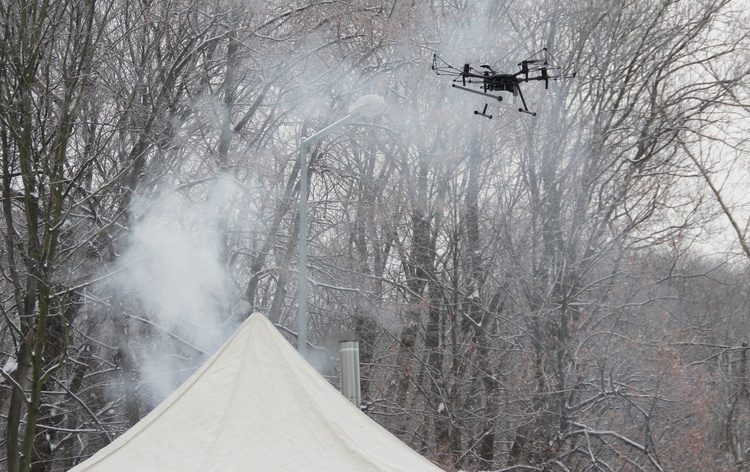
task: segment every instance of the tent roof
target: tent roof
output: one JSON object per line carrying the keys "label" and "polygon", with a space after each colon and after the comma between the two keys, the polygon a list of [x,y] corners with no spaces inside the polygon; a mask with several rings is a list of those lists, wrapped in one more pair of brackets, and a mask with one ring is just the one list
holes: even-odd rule
{"label": "tent roof", "polygon": [[302,358],[263,315],[255,313],[246,320],[229,340],[179,388],[130,430],[70,472],[129,471],[153,472],[260,471],[290,470],[321,471],[382,471],[437,472],[441,470],[415,452],[360,411],[337,391]]}

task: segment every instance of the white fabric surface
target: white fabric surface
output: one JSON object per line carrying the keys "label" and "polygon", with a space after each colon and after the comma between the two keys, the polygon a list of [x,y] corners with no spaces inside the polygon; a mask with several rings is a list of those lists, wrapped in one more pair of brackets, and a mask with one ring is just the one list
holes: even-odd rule
{"label": "white fabric surface", "polygon": [[338,392],[303,359],[263,315],[255,312],[220,349],[178,389],[131,429],[83,463],[73,468],[71,472],[178,472],[287,471],[368,471],[439,472],[439,469],[362,413]]}

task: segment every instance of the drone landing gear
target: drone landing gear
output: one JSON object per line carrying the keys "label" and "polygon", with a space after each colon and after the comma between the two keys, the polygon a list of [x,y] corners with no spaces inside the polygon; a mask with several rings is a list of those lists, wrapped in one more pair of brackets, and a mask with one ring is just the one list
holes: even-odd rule
{"label": "drone landing gear", "polygon": [[492,119],[494,117],[491,115],[486,114],[487,108],[488,108],[488,104],[485,104],[483,109],[482,112],[476,111],[474,111],[474,114],[480,116],[488,118],[488,119]]}
{"label": "drone landing gear", "polygon": [[518,111],[524,113],[528,114],[532,116],[536,116],[536,112],[533,112],[529,111],[524,97],[521,91],[519,86],[516,90],[517,90],[517,94],[521,99],[521,103],[522,101],[523,108],[519,108]]}

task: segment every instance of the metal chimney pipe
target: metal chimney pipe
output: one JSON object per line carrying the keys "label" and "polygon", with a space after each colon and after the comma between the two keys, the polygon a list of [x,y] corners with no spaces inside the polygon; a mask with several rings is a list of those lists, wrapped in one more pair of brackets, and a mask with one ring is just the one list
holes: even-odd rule
{"label": "metal chimney pipe", "polygon": [[361,404],[360,373],[359,354],[359,342],[354,340],[345,340],[340,342],[340,373],[341,393],[357,407],[359,408]]}

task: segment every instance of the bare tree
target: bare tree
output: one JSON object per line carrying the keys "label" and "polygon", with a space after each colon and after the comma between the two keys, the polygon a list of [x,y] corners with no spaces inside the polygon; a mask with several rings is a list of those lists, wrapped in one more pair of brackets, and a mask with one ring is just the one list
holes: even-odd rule
{"label": "bare tree", "polygon": [[77,294],[61,289],[58,261],[65,256],[65,231],[70,212],[74,210],[71,196],[78,192],[75,180],[85,173],[86,155],[70,156],[69,151],[83,144],[73,137],[79,129],[78,117],[92,83],[88,78],[93,66],[93,50],[97,42],[96,17],[97,13],[94,2],[23,2],[2,4],[3,45],[2,92],[3,222],[6,287],[13,296],[2,301],[6,333],[11,338],[13,370],[3,376],[12,388],[6,403],[6,459],[9,472],[32,470],[38,422],[43,413],[42,392],[67,360],[68,325],[64,319],[75,316]]}

